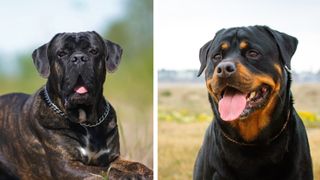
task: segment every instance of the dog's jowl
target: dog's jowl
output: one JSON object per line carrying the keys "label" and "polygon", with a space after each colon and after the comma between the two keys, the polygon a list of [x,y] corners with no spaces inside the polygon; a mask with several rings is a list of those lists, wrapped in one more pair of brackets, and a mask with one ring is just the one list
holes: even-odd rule
{"label": "dog's jowl", "polygon": [[206,43],[200,50],[200,65],[199,76],[204,70],[209,99],[215,117],[207,129],[202,146],[198,154],[194,168],[194,180],[210,179],[221,180],[245,180],[249,179],[256,180],[294,179],[307,180],[313,179],[310,152],[305,128],[293,105],[293,98],[290,90],[291,78],[291,58],[295,52],[298,43],[297,39],[289,35],[277,31],[265,26],[252,26],[224,29],[218,31],[214,39]]}
{"label": "dog's jowl", "polygon": [[[5,95],[0,97],[0,179],[86,179],[103,179],[102,173],[106,176],[109,172],[109,178],[118,177],[135,177],[152,178],[152,171],[140,163],[125,161],[119,158],[120,153],[119,138],[116,114],[114,109],[110,103],[103,95],[103,85],[107,72],[114,72],[118,67],[122,53],[120,46],[108,40],[104,40],[95,32],[82,32],[78,33],[58,33],[51,41],[35,50],[32,55],[35,66],[41,76],[47,78],[47,83],[32,95],[18,93]],[[137,172],[130,171],[129,165],[133,165]],[[129,173],[121,174],[121,168]]]}

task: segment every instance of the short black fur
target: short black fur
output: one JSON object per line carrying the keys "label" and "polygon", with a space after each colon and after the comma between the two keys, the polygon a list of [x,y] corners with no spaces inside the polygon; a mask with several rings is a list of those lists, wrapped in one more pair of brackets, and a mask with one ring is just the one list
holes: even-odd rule
{"label": "short black fur", "polygon": [[[211,93],[208,93],[210,103],[215,117],[207,129],[203,143],[195,162],[193,180],[205,180],[209,179],[220,180],[244,180],[248,179],[253,180],[269,180],[282,179],[309,180],[313,179],[312,166],[308,141],[305,128],[301,120],[293,106],[293,98],[290,90],[291,80],[291,75],[289,71],[291,58],[295,51],[298,42],[296,38],[274,30],[265,26],[251,26],[220,30],[212,41],[207,42],[200,51],[200,58],[201,66],[199,72],[199,76],[206,67],[206,80],[210,79],[214,73],[216,66],[221,62],[214,62],[212,58],[221,40],[226,40],[235,34],[245,37],[249,41],[255,42],[263,52],[268,52],[273,48],[272,53],[263,54],[265,59],[261,61],[240,61],[242,64],[253,72],[252,76],[262,75],[266,75],[274,79],[279,79],[280,89],[277,95],[277,101],[270,118],[270,122],[258,135],[254,140],[248,142],[227,122],[221,119],[218,109],[218,105]],[[282,74],[277,73],[272,64],[276,64],[280,65]],[[235,142],[231,141],[230,139],[237,141]]]}

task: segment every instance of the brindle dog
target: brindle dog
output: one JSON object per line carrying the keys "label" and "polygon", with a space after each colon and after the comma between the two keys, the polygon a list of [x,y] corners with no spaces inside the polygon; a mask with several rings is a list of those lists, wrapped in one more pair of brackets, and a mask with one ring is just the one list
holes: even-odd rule
{"label": "brindle dog", "polygon": [[142,164],[119,159],[120,151],[116,113],[109,101],[103,97],[103,88],[106,72],[114,72],[117,68],[121,59],[122,50],[120,46],[108,40],[104,40],[95,32],[81,32],[79,33],[59,33],[48,43],[35,50],[32,55],[36,67],[41,76],[48,78],[46,85],[32,95],[17,93],[0,96],[0,179],[103,179],[102,175],[107,176],[111,179],[152,179],[152,171]]}

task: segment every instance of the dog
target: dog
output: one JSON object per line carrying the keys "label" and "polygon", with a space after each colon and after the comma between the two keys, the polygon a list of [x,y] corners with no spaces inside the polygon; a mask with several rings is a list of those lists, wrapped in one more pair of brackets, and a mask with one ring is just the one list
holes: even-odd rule
{"label": "dog", "polygon": [[200,50],[200,68],[198,74],[199,77],[205,69],[205,81],[212,110],[215,118],[210,124],[207,130],[201,147],[195,162],[193,179],[198,180],[208,179],[221,180],[234,180],[243,179],[258,180],[282,179],[309,180],[313,179],[312,166],[308,141],[305,128],[293,105],[293,98],[290,90],[291,78],[290,62],[299,42],[296,38],[265,26],[251,26],[224,29],[217,32],[213,40],[206,43]]}
{"label": "dog", "polygon": [[94,32],[60,33],[54,36],[50,42],[43,45],[34,51],[32,56],[35,67],[41,76],[47,79],[47,83],[34,94],[30,95],[19,93],[4,95],[0,97],[0,179],[103,179],[105,175],[110,179],[152,179],[152,171],[141,163],[127,161],[120,158],[120,149],[116,113],[110,102],[103,95],[103,86],[107,72],[114,72],[119,65],[123,49],[117,44],[108,40],[104,40],[98,33]]}

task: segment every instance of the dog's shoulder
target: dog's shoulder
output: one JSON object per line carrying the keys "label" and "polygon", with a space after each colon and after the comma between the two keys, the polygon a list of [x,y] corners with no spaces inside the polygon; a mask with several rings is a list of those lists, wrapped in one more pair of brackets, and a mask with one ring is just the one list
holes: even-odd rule
{"label": "dog's shoulder", "polygon": [[11,94],[7,94],[0,96],[0,107],[9,106],[15,104],[20,104],[26,101],[30,96],[29,94],[21,93],[9,93]]}
{"label": "dog's shoulder", "polygon": [[[0,122],[4,121],[9,117],[18,116],[18,113],[16,112],[20,112],[23,108],[24,104],[26,103],[30,96],[31,95],[20,93],[10,93],[12,94],[7,94],[0,96]],[[0,124],[0,128],[2,127]],[[13,112],[15,113],[12,113]]]}

